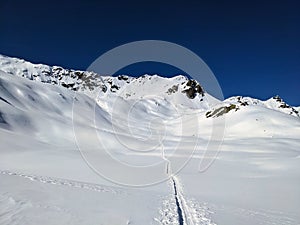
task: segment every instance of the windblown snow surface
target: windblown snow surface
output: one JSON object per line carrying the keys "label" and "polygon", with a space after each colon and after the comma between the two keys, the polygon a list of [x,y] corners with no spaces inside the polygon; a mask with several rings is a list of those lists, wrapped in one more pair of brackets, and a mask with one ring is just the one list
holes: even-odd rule
{"label": "windblown snow surface", "polygon": [[119,225],[123,224],[222,225],[300,225],[300,128],[299,107],[290,107],[278,96],[263,101],[247,97],[238,96],[220,101],[209,95],[196,81],[192,81],[183,76],[168,78],[147,75],[137,78],[125,76],[113,77],[103,76],[90,72],[67,70],[60,67],[29,63],[23,60],[0,55],[0,225],[27,224],[31,225],[66,224],[96,224]]}

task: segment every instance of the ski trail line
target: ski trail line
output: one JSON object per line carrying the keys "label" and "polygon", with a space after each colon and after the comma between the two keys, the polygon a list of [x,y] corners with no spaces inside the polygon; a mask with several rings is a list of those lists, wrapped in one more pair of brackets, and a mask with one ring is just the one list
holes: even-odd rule
{"label": "ski trail line", "polygon": [[75,188],[79,188],[98,192],[109,192],[115,194],[120,194],[124,192],[116,188],[116,189],[108,187],[108,186],[101,185],[90,183],[88,183],[77,181],[67,179],[63,179],[50,177],[33,175],[28,175],[28,174],[12,172],[7,170],[0,170],[0,174],[4,175],[20,177],[36,182],[37,182],[54,185],[67,186]]}
{"label": "ski trail line", "polygon": [[189,213],[189,207],[188,207],[185,199],[182,193],[182,189],[180,183],[175,175],[172,174],[171,167],[171,163],[165,156],[164,148],[162,143],[161,142],[162,154],[162,159],[167,162],[166,167],[166,174],[169,175],[170,175],[170,180],[171,180],[174,193],[175,201],[177,207],[178,219],[179,225],[194,225],[194,221],[193,223],[192,218],[190,211]]}

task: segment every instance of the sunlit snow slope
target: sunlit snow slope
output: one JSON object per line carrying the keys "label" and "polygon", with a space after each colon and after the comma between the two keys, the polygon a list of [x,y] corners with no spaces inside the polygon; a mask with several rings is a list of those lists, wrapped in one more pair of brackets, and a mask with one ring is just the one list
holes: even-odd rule
{"label": "sunlit snow slope", "polygon": [[137,78],[122,75],[117,77],[103,76],[90,72],[69,70],[56,66],[34,64],[18,59],[0,55],[0,224],[172,224],[246,224],[299,224],[300,192],[300,128],[299,107],[291,107],[278,96],[263,101],[247,97],[238,96],[221,101],[210,96],[200,84],[183,76],[164,78],[157,75],[147,75]]}

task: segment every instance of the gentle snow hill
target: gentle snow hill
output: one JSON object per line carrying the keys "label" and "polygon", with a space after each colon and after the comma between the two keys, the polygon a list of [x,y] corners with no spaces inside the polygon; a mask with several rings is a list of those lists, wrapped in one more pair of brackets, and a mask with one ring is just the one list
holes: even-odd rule
{"label": "gentle snow hill", "polygon": [[[147,224],[180,225],[179,215],[184,218],[183,225],[243,225],[264,224],[281,225],[285,224],[296,225],[300,224],[299,210],[300,206],[300,143],[299,138],[300,130],[299,107],[288,106],[280,97],[276,96],[265,101],[241,96],[232,97],[222,101],[212,98],[200,84],[183,76],[168,78],[147,75],[137,78],[122,75],[117,77],[101,76],[92,72],[64,69],[60,67],[35,64],[19,59],[0,55],[0,224],[76,224]],[[126,175],[107,159],[107,151],[118,161],[138,168],[135,179],[168,179],[168,173],[179,168],[181,159],[190,159],[185,167],[176,174],[174,179],[146,188],[121,187],[94,173],[83,159],[82,152],[100,157],[97,163],[126,181]],[[158,166],[150,173],[143,173],[143,167],[154,164]],[[200,173],[202,162],[212,163],[210,167]],[[223,142],[219,149],[213,143]],[[219,140],[214,134],[214,130],[220,133]],[[162,143],[163,148],[157,143]]]}

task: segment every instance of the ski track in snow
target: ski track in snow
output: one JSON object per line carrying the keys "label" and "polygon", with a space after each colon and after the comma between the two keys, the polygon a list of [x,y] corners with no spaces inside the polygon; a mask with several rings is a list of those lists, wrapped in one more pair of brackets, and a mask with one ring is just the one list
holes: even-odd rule
{"label": "ski track in snow", "polygon": [[179,197],[176,184],[174,178],[172,177],[171,179],[173,183],[174,192],[175,200],[177,208],[178,217],[178,221],[180,225],[184,225],[186,220],[185,212],[182,209],[182,204],[180,200],[182,200]]}
{"label": "ski track in snow", "polygon": [[31,201],[23,199],[18,199],[12,196],[8,193],[2,193],[4,194],[0,194],[0,224],[3,225],[13,225],[28,224],[28,220],[26,223],[26,216],[22,215],[22,212],[24,212],[28,210],[37,209],[44,209],[51,213],[58,214],[62,214],[70,216],[71,212],[65,209],[61,208],[57,206],[54,206],[42,204],[36,204],[31,202]]}
{"label": "ski track in snow", "polygon": [[87,183],[71,180],[57,178],[42,176],[31,175],[20,173],[13,172],[5,170],[6,171],[0,171],[0,174],[5,175],[16,176],[31,180],[32,181],[38,182],[55,185],[67,186],[75,188],[79,188],[98,192],[107,192],[115,194],[120,194],[124,193],[120,190],[117,190],[104,186],[96,184]]}
{"label": "ski track in snow", "polygon": [[182,188],[181,184],[176,176],[172,174],[171,166],[171,162],[165,157],[163,145],[161,143],[162,149],[162,159],[166,161],[166,174],[171,176],[170,177],[171,186],[173,190],[173,194],[168,199],[163,202],[164,208],[160,211],[161,219],[154,219],[158,222],[163,225],[173,224],[180,225],[217,225],[214,223],[212,223],[208,216],[211,212],[206,208],[200,206],[200,205],[193,203],[188,204],[183,194]]}
{"label": "ski track in snow", "polygon": [[[174,192],[164,200],[162,209],[160,211],[160,219],[154,218],[154,220],[163,225],[216,225],[210,221],[207,217],[209,214],[206,208],[202,206],[194,204],[188,204],[185,199],[182,193],[181,185],[178,180],[174,175],[170,177],[171,186]],[[30,180],[30,181],[53,185],[67,186],[73,188],[79,188],[99,192],[107,192],[115,194],[122,194],[123,191],[114,189],[100,185],[87,183],[71,180],[42,176],[30,175],[22,173],[18,173],[6,170],[1,170],[0,175],[15,176]],[[3,221],[11,221],[9,222],[15,221],[18,225],[17,221],[20,221],[16,214],[27,207],[27,203],[19,202],[16,203],[14,199],[10,196],[0,196],[0,202],[6,206],[3,210],[0,211],[1,224],[7,224]],[[9,209],[10,204],[13,200],[14,205],[13,209]],[[167,165],[166,172],[170,172],[170,164]]]}
{"label": "ski track in snow", "polygon": [[[171,185],[174,192],[171,194],[165,197],[163,201],[163,205],[159,212],[160,216],[161,217],[153,219],[159,223],[159,224],[164,225],[217,225],[213,223],[209,217],[212,213],[206,203],[201,204],[193,200],[186,200],[183,194],[181,189],[180,184],[176,183],[177,181]],[[177,179],[173,177],[174,178],[170,178],[173,183],[173,179],[175,180]],[[175,189],[174,185],[176,186],[176,194]]]}
{"label": "ski track in snow", "polygon": [[[223,209],[216,206],[209,207],[206,203],[199,204],[196,200],[188,200],[184,197],[181,184],[176,176],[170,176],[170,185],[174,192],[164,198],[162,207],[159,211],[160,217],[153,220],[159,223],[157,224],[166,225],[217,225],[209,219],[210,214],[214,213],[209,208]],[[0,171],[0,174],[10,176],[15,176],[30,180],[30,181],[43,183],[53,185],[57,185],[68,186],[72,188],[82,188],[88,190],[100,192],[107,192],[115,194],[121,194],[122,191],[113,189],[95,184],[86,183],[70,180],[41,176],[29,175],[22,173],[17,173],[5,170],[6,171]],[[18,200],[14,199],[12,196],[5,194],[0,194],[0,225],[16,225],[21,224],[22,216],[20,216],[20,212],[32,207],[32,203],[28,201]],[[254,217],[260,220],[258,224],[271,225],[280,225],[285,224],[296,225],[297,223],[295,220],[284,214],[278,212],[258,210],[253,210],[237,208],[235,209],[230,209],[230,213],[242,216],[249,218]],[[39,206],[48,208],[51,207],[52,212],[61,212],[65,210],[59,208],[55,208],[52,206]],[[171,171],[170,168],[166,168],[166,171]]]}
{"label": "ski track in snow", "polygon": [[3,225],[14,225],[21,224],[20,212],[29,207],[31,207],[31,206],[30,202],[22,201],[18,201],[13,198],[13,197],[6,194],[0,194],[0,224]]}

